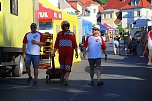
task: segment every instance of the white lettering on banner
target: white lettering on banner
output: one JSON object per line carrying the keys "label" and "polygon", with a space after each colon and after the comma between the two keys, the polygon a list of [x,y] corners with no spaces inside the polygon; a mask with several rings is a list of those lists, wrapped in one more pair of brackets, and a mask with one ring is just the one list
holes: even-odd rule
{"label": "white lettering on banner", "polygon": [[60,13],[58,14],[59,18],[61,18],[61,14]]}
{"label": "white lettering on banner", "polygon": [[54,12],[54,17],[57,18],[57,14],[58,13]]}
{"label": "white lettering on banner", "polygon": [[48,18],[48,13],[46,12],[40,12],[38,13],[40,18]]}

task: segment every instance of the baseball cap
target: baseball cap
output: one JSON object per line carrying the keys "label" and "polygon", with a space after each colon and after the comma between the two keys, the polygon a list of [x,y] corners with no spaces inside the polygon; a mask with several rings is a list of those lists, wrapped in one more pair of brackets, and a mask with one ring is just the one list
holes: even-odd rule
{"label": "baseball cap", "polygon": [[92,29],[96,29],[100,30],[100,26],[96,24],[97,25],[93,25]]}

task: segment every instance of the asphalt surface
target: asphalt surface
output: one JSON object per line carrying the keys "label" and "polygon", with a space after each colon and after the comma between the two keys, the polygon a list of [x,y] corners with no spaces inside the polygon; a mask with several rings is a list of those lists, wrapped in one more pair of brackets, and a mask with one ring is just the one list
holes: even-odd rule
{"label": "asphalt surface", "polygon": [[[123,44],[121,44],[121,56],[117,55],[113,55],[113,49],[112,44],[108,42],[107,47],[108,59],[105,63],[103,58],[102,63],[102,79],[104,83],[104,85],[100,87],[93,86],[93,87],[88,85],[89,81],[90,81],[89,72],[89,67],[88,63],[87,58],[82,58],[81,62],[74,63],[70,77],[69,85],[66,87],[62,84],[59,81],[59,79],[53,80],[48,84],[46,84],[45,80],[46,74],[44,69],[40,69],[39,74],[39,76],[38,85],[33,87],[34,86],[26,86],[25,84],[27,76],[25,73],[22,77],[17,77],[9,78],[11,77],[4,78],[0,78],[0,101],[85,101],[139,101],[152,101],[152,66],[146,66],[147,62],[147,60],[148,59],[139,57],[139,55],[125,56],[124,53],[123,48]],[[95,76],[95,82],[96,80],[96,74]]]}

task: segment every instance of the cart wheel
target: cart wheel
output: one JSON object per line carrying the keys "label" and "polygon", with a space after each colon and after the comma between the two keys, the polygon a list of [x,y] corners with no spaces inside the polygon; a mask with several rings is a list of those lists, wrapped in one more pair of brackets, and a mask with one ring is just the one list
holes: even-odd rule
{"label": "cart wheel", "polygon": [[49,83],[50,79],[49,81],[49,76],[47,74],[46,79],[46,83]]}

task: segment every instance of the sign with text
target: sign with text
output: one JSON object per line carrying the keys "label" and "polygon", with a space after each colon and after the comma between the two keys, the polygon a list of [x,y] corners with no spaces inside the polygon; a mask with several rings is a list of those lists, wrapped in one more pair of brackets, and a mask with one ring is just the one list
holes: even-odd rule
{"label": "sign with text", "polygon": [[43,5],[39,3],[39,10],[36,11],[36,18],[41,21],[47,21],[58,20],[62,20],[62,12],[52,10],[52,9],[44,7]]}

